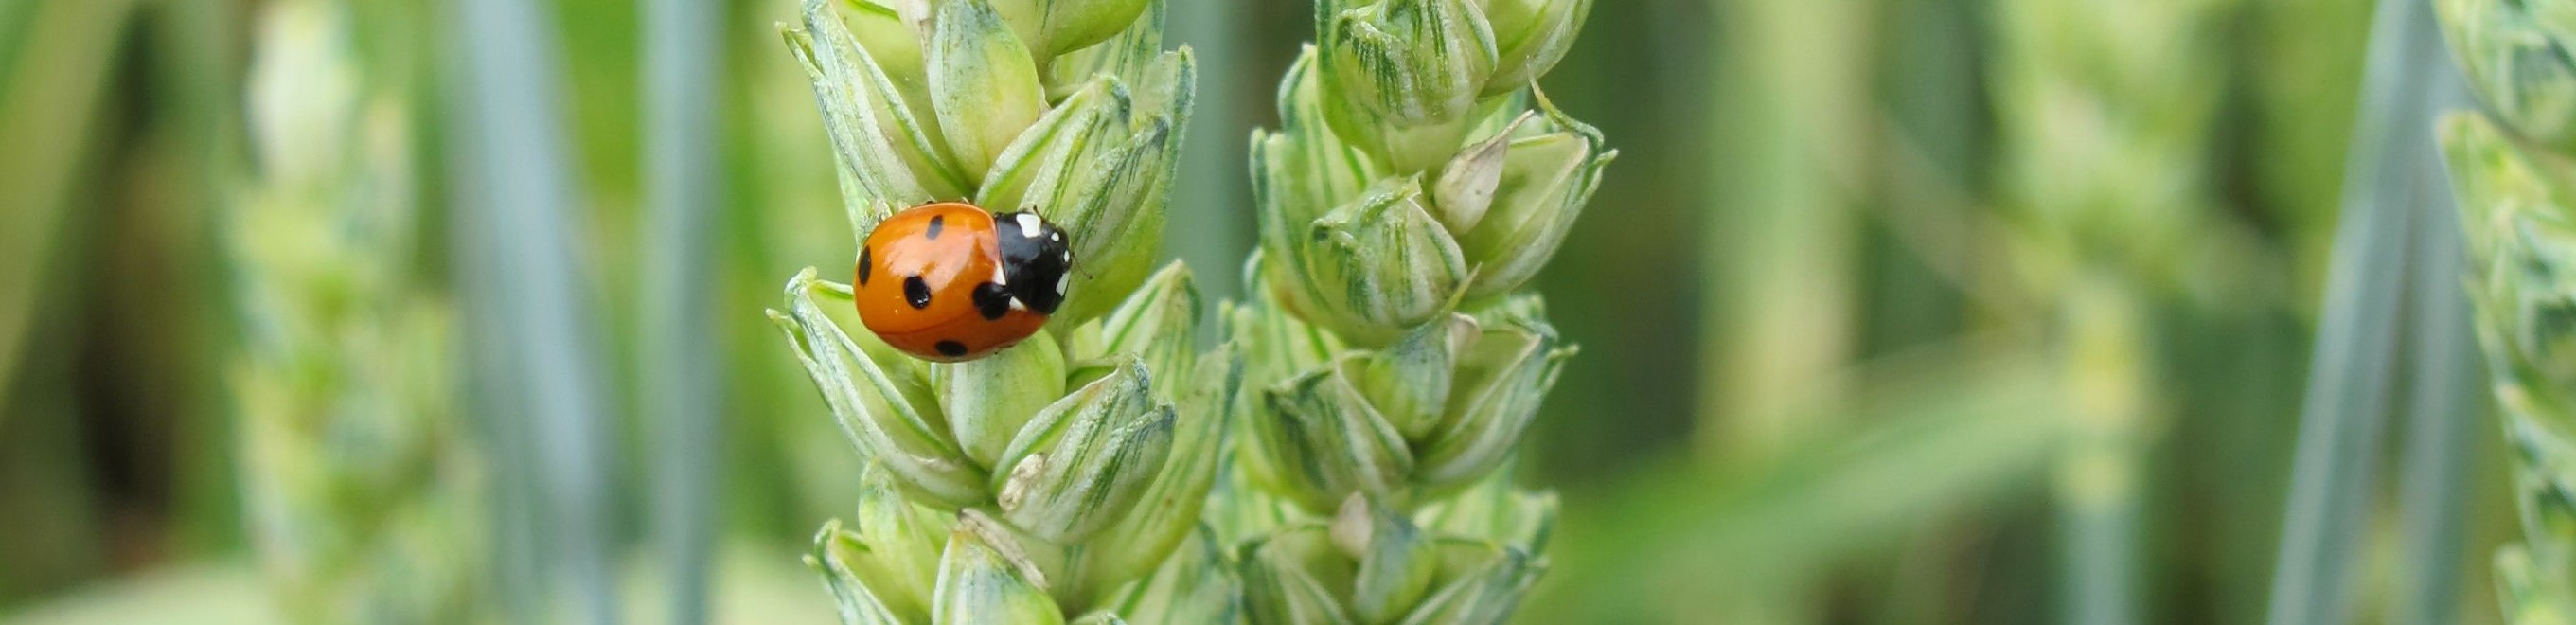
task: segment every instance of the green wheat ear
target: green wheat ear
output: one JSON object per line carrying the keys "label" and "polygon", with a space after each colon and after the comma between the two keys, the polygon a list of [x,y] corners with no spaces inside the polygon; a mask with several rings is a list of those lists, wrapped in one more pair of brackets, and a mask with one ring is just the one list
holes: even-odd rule
{"label": "green wheat ear", "polygon": [[1186,266],[1154,267],[1182,133],[1191,112],[1196,67],[1189,50],[1163,50],[1164,4],[1158,0],[809,0],[784,40],[807,71],[831,142],[854,236],[896,209],[936,200],[962,200],[997,209],[1033,208],[1065,230],[1082,269],[1047,328],[1019,345],[975,361],[934,365],[896,353],[851,322],[850,289],[807,270],[788,281],[782,307],[769,312],[869,469],[854,518],[825,527],[809,556],[850,623],[1120,622],[1124,618],[1202,623],[1232,611],[1231,570],[1212,550],[1199,522],[1240,397],[1243,361],[1231,344],[1205,349],[1194,333],[1207,313]]}
{"label": "green wheat ear", "polygon": [[2576,402],[2576,296],[2576,181],[2576,150],[2568,124],[2576,107],[2576,68],[2559,50],[2576,35],[2576,28],[2544,9],[2500,0],[2442,0],[2435,5],[2450,44],[2476,92],[2498,112],[2495,119],[2475,112],[2455,112],[2441,121],[2440,138],[2459,208],[2470,258],[2467,285],[2480,341],[2496,380],[2495,391],[2511,456],[2524,541],[2499,551],[2495,560],[2504,615],[2513,623],[2563,623],[2576,616],[2576,579],[2569,578],[2570,564],[2576,562]]}
{"label": "green wheat ear", "polygon": [[237,284],[244,340],[227,373],[242,427],[241,459],[250,535],[285,616],[295,623],[472,623],[488,618],[489,589],[483,586],[486,482],[455,398],[452,314],[446,301],[412,266],[419,238],[409,115],[391,68],[359,67],[350,11],[327,0],[287,0],[271,4],[263,16],[249,85],[250,128],[261,176],[249,182],[222,215],[221,231]]}
{"label": "green wheat ear", "polygon": [[2522,513],[2524,542],[2500,552],[2496,560],[2507,614],[2516,623],[2563,622],[2576,606],[2566,569],[2576,551],[2576,435],[2576,413],[2570,413],[2571,391],[2576,391],[2576,356],[2565,314],[2576,310],[2575,239],[2568,184],[2576,173],[2566,155],[2516,138],[2482,115],[2454,112],[2442,122],[2441,138],[2460,205],[2472,260],[2468,286],[2482,345],[2497,376],[2496,393],[2513,462],[2514,483]]}
{"label": "green wheat ear", "polygon": [[2029,292],[2055,294],[2042,310],[2063,375],[2071,448],[2055,467],[2054,494],[2063,571],[2061,621],[2096,623],[2135,622],[2145,613],[2137,579],[2147,569],[2143,536],[2149,452],[2155,436],[2172,418],[2161,405],[2158,302],[2191,297],[2198,281],[2189,258],[2222,257],[2231,223],[2202,167],[2211,157],[2227,60],[2204,41],[2223,31],[2231,0],[2150,0],[2098,3],[2008,0],[1997,5],[1990,94],[1999,112],[2000,194],[2006,199],[2012,262]]}
{"label": "green wheat ear", "polygon": [[1245,423],[1228,481],[1210,518],[1219,538],[1236,542],[1245,616],[1252,622],[1493,622],[1504,620],[1544,570],[1543,539],[1556,511],[1554,496],[1513,489],[1505,468],[1540,404],[1576,349],[1547,324],[1541,298],[1524,287],[1556,251],[1616,156],[1597,130],[1558,111],[1534,85],[1569,49],[1590,7],[1586,0],[1393,0],[1365,2],[1318,2],[1318,37],[1281,80],[1279,129],[1255,131],[1252,159],[1261,248],[1245,266],[1250,301],[1226,305],[1223,322],[1247,357]]}

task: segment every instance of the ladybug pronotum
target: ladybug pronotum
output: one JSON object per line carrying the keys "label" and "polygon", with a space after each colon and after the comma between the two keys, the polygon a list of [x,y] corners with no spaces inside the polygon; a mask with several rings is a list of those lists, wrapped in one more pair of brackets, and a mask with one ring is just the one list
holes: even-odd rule
{"label": "ladybug pronotum", "polygon": [[1065,233],[1033,212],[990,213],[969,203],[941,202],[910,208],[883,219],[867,236],[858,258],[854,283],[856,307],[864,325],[891,346],[929,361],[954,362],[976,359],[1017,343],[1039,330],[1064,299],[1072,260]]}

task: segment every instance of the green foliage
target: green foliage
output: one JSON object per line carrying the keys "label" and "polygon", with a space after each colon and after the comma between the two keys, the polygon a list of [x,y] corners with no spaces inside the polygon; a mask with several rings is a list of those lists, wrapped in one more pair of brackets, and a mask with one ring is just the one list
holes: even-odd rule
{"label": "green foliage", "polygon": [[[556,0],[565,109],[531,117],[572,141],[566,252],[582,323],[609,335],[598,440],[633,461],[600,467],[609,502],[664,502],[636,466],[690,466],[662,437],[644,437],[674,345],[653,301],[778,302],[781,278],[823,266],[777,306],[803,359],[781,351],[766,319],[724,312],[724,357],[691,363],[724,379],[726,551],[789,568],[787,579],[715,575],[724,610],[834,600],[854,622],[1018,618],[1095,623],[1491,619],[1517,602],[1523,622],[2052,622],[2082,576],[2067,567],[2078,518],[2126,549],[2141,618],[2228,623],[2260,618],[2281,532],[2288,466],[2303,373],[2414,368],[2440,350],[2394,341],[2376,357],[2336,330],[2303,367],[2325,264],[2370,2],[1611,2],[1520,0],[1173,3],[1169,33],[1153,0],[766,0],[720,4],[725,80],[689,91],[718,101],[725,212],[698,232],[722,239],[723,294],[663,291],[657,273],[693,264],[642,206],[664,187],[634,151],[659,147],[650,12],[616,0]],[[269,0],[155,3],[0,3],[0,186],[23,210],[1,210],[0,400],[0,509],[13,510],[0,602],[66,598],[221,619],[240,598],[125,595],[133,588],[235,539],[185,518],[234,515],[230,446],[331,446],[308,434],[235,442],[189,396],[247,400],[248,359],[199,354],[234,330],[308,324],[174,296],[206,289],[254,290],[245,256],[337,282],[362,273],[303,243],[328,227],[237,228],[236,213],[193,210],[196,195],[260,196],[240,179],[239,37]],[[889,351],[856,326],[841,287],[858,232],[883,212],[935,197],[1082,222],[1082,294],[1041,337],[983,362],[927,366]],[[2445,567],[2415,554],[2420,519],[2446,510],[2498,534],[2507,485],[2434,481],[2450,498],[2354,499],[2347,561],[2356,615],[2400,622],[2491,621],[2484,566]],[[457,189],[423,181],[414,256],[429,280],[334,297],[389,331],[351,332],[312,380],[426,373],[386,387],[449,387],[465,370],[416,351],[459,329],[436,287],[487,233],[437,215]],[[2552,2],[2416,2],[2482,18],[2478,78],[2518,92],[2490,118],[2510,143],[2550,153]],[[2348,246],[2390,299],[2458,293],[2420,217],[2386,223],[2403,255]],[[418,169],[480,167],[463,95],[421,88],[402,118]],[[2555,609],[2549,552],[2518,548],[2496,559],[2513,611]],[[658,527],[664,506],[621,506],[612,546],[654,571],[690,568],[630,531]],[[358,57],[491,36],[424,26],[361,31]],[[2321,395],[2440,405],[2394,373]],[[2431,316],[2352,303],[2337,286],[2325,306],[2415,327]],[[1909,392],[1888,360],[1926,360],[1947,374]],[[767,547],[810,547],[834,593]],[[2516,453],[2465,454],[2464,475],[2497,470]],[[2416,457],[2413,433],[2352,448]],[[2115,514],[2053,517],[2048,493]],[[356,0],[357,23],[421,7]],[[1261,125],[1254,176],[1241,178],[1247,127]],[[2467,578],[2470,608],[2423,578]],[[1189,251],[1191,276],[1153,257],[1164,244]],[[1234,269],[1251,243],[1264,249],[1245,290]],[[10,603],[0,621],[71,613]],[[401,497],[389,488],[315,511]],[[787,55],[768,22],[795,21]],[[508,397],[455,395],[448,411]],[[486,474],[504,488],[534,466]],[[1607,135],[1626,156],[1611,179]],[[632,609],[673,598],[634,591]],[[223,594],[257,587],[228,572]]]}
{"label": "green foliage", "polygon": [[[1875,390],[1836,404],[1865,426],[1842,440],[1820,440],[1767,459],[1735,463],[1713,472],[1670,461],[1570,501],[1554,558],[1563,580],[1539,585],[1527,621],[1750,620],[1750,610],[1798,597],[1842,562],[1878,550],[1945,518],[1967,517],[2008,503],[2012,494],[2028,491],[2046,467],[2069,448],[2072,421],[2052,412],[2068,398],[2042,353],[1976,354],[1946,349],[1916,361],[1935,365],[1885,372]],[[1798,408],[1790,417],[1814,415],[1814,409]]]}

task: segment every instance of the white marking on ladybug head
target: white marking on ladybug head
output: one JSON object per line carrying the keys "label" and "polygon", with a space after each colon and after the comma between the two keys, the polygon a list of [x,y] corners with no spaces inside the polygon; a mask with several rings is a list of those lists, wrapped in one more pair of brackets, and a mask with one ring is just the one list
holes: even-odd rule
{"label": "white marking on ladybug head", "polygon": [[1042,222],[1039,217],[1031,213],[1022,213],[1017,216],[1017,221],[1025,238],[1036,238],[1040,233]]}
{"label": "white marking on ladybug head", "polygon": [[1020,299],[1015,296],[1009,299],[1009,308],[1018,311],[1024,311],[1028,310]]}
{"label": "white marking on ladybug head", "polygon": [[1055,292],[1059,297],[1065,294],[1068,286],[1070,274],[1061,274],[1058,281],[1055,286]]}
{"label": "white marking on ladybug head", "polygon": [[1008,286],[1007,277],[1001,266],[997,264],[994,269],[993,274],[992,283],[998,286]]}
{"label": "white marking on ladybug head", "polygon": [[1055,242],[1063,242],[1063,237],[1060,231],[1058,232],[1050,232],[1048,235],[1049,240]]}

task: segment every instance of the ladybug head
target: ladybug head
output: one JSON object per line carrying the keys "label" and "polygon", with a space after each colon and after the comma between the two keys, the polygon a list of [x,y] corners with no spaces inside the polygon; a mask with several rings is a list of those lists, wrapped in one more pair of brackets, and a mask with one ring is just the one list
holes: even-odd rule
{"label": "ladybug head", "polygon": [[1001,267],[1011,295],[1026,307],[1041,314],[1052,314],[1065,299],[1073,263],[1067,236],[1064,232],[1032,211],[1019,211],[995,215],[995,234],[1001,253]]}

